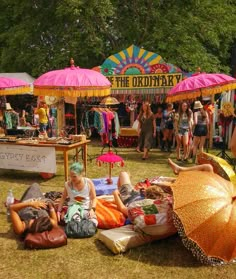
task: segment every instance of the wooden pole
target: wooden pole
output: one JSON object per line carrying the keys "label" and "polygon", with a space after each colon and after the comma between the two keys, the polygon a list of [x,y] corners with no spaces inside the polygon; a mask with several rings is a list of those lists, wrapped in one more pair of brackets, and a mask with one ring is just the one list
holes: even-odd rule
{"label": "wooden pole", "polygon": [[[215,125],[214,120],[213,114],[209,113],[209,123],[210,121],[209,126],[209,148],[212,149],[213,145],[213,138],[214,134],[213,134],[215,130],[213,125]],[[214,104],[214,95],[212,95],[211,98],[211,104]]]}
{"label": "wooden pole", "polygon": [[75,117],[74,115],[75,125],[75,134],[77,135],[78,130],[77,127],[77,106],[76,108],[77,103],[77,101],[74,105],[74,111]]}

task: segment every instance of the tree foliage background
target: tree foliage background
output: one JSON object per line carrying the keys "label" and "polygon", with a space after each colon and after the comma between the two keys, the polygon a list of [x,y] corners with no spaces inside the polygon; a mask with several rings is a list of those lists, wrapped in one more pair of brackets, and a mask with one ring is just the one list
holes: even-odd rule
{"label": "tree foliage background", "polygon": [[106,57],[128,47],[132,44],[160,54],[166,62],[172,63],[187,71],[195,71],[199,65],[204,72],[223,72],[230,73],[230,59],[233,47],[236,41],[236,2],[228,0],[133,0],[126,1],[118,0],[10,0],[0,0],[0,72],[27,72],[36,77],[49,70],[62,68],[68,65],[69,60],[72,56],[78,66],[89,68],[102,64]]}

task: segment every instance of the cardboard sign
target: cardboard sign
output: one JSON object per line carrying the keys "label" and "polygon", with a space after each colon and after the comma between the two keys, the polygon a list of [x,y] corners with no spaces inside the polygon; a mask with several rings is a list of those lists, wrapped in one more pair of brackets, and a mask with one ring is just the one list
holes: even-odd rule
{"label": "cardboard sign", "polygon": [[56,173],[56,157],[55,148],[51,147],[43,147],[29,146],[11,145],[5,144],[0,146],[0,168],[5,169],[10,169],[30,171],[39,172]]}

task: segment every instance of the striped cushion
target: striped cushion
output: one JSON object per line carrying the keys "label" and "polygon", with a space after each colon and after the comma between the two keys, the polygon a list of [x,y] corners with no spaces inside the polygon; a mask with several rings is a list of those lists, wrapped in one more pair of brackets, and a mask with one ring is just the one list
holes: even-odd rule
{"label": "striped cushion", "polygon": [[118,210],[116,205],[114,202],[108,201],[102,199],[98,199],[97,202],[96,210],[96,214],[98,222],[98,228],[103,229],[109,229],[119,227],[124,225],[126,220],[125,216]]}

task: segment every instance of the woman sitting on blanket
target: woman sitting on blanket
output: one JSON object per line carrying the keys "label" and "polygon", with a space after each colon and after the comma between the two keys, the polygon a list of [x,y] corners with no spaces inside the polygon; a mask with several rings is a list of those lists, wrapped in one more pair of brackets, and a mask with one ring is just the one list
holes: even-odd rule
{"label": "woman sitting on blanket", "polygon": [[[117,186],[118,189],[113,192],[114,199],[117,206],[120,211],[126,216],[128,216],[128,207],[131,202],[143,199],[142,195],[133,188],[131,182],[129,174],[126,172],[121,172],[118,179]],[[156,186],[150,186],[144,190],[144,194],[145,198],[153,199],[162,198],[166,194],[164,193],[170,194],[172,190],[168,187],[175,181],[172,177],[164,179],[166,180],[158,183],[159,186],[164,187],[166,191],[160,191],[160,187]],[[198,165],[189,167],[182,167],[176,164],[170,159],[168,159],[168,162],[173,171],[176,175],[183,171],[193,171],[193,170],[213,172],[213,167],[209,164]]]}
{"label": "woman sitting on blanket", "polygon": [[50,231],[53,227],[57,227],[57,216],[53,206],[49,200],[45,199],[42,193],[38,184],[35,183],[29,187],[25,192],[22,197],[19,203],[14,204],[10,206],[10,214],[13,227],[15,233],[24,237],[29,232],[33,233],[37,232]]}
{"label": "woman sitting on blanket", "polygon": [[[96,194],[94,185],[91,179],[83,177],[83,168],[82,164],[78,163],[73,163],[70,168],[70,180],[65,183],[64,187],[64,191],[61,199],[58,206],[58,219],[63,220],[67,223],[68,221],[75,220],[79,221],[82,219],[89,219],[97,225],[97,220],[95,212],[96,208]],[[68,208],[66,215],[63,215],[62,212],[63,205],[68,196],[69,197]]]}

